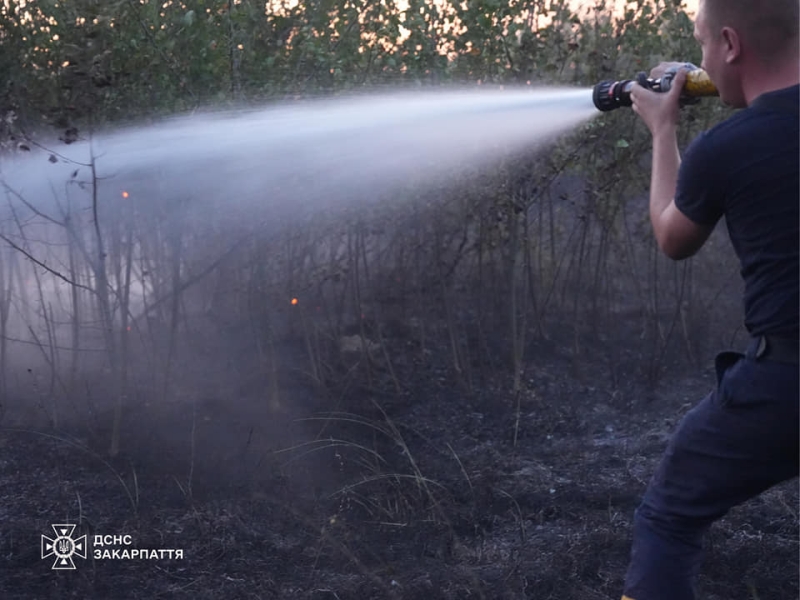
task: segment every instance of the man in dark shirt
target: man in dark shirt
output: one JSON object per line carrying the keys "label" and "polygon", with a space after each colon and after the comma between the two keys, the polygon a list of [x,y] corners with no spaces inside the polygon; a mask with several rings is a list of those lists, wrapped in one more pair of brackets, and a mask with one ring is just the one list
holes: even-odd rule
{"label": "man in dark shirt", "polygon": [[[636,85],[632,92],[633,107],[654,136],[650,205],[651,222],[660,250],[677,261],[691,256],[702,247],[719,219],[724,216],[745,284],[744,305],[746,327],[751,337],[745,353],[723,352],[716,356],[717,388],[688,413],[678,426],[634,516],[633,545],[622,600],[693,600],[693,581],[701,562],[703,534],[731,508],[798,474],[800,406],[798,358],[799,283],[798,234],[800,195],[800,119],[800,53],[798,49],[798,0],[700,0],[694,32],[703,52],[703,66],[718,89],[723,102],[742,111],[696,138],[680,160],[676,132],[679,116],[679,98],[686,72],[679,72],[669,93],[656,93]],[[668,64],[655,68],[652,77],[661,76]]]}

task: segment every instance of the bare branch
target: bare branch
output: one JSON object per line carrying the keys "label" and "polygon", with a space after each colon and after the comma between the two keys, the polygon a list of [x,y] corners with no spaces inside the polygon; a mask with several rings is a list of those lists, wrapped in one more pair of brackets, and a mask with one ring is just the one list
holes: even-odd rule
{"label": "bare branch", "polygon": [[71,280],[60,272],[55,270],[36,258],[24,249],[15,243],[3,234],[0,234],[0,239],[6,242],[10,246],[21,253],[27,258],[53,275],[69,284],[88,291],[94,293],[92,288]]}
{"label": "bare branch", "polygon": [[0,182],[6,190],[7,194],[10,193],[26,206],[31,211],[38,216],[52,223],[63,227],[64,223],[58,221],[54,218],[42,212],[25,199],[21,194],[12,188],[5,182]]}

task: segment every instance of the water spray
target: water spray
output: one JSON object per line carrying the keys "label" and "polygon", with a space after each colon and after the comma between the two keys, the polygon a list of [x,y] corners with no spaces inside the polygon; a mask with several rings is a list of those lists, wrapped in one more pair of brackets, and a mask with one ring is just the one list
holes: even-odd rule
{"label": "water spray", "polygon": [[[606,112],[622,107],[632,107],[631,94],[634,83],[656,92],[665,93],[672,89],[672,83],[680,67],[674,67],[667,70],[661,78],[649,78],[642,72],[638,74],[636,80],[603,81],[595,85],[593,92],[593,101],[596,108],[601,111]],[[701,97],[718,96],[718,91],[706,72],[702,69],[690,63],[686,63],[683,67],[689,70],[686,79],[681,96],[681,105],[697,103]]]}

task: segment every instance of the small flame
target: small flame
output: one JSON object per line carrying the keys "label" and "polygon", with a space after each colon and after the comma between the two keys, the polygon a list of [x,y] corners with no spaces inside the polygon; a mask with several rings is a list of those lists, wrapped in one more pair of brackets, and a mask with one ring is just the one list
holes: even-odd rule
{"label": "small flame", "polygon": [[122,197],[127,199],[129,197],[129,193],[127,191],[123,191],[122,193]]}
{"label": "small flame", "polygon": [[291,304],[293,305],[297,305],[298,303],[298,299],[296,298],[292,298],[291,300]]}

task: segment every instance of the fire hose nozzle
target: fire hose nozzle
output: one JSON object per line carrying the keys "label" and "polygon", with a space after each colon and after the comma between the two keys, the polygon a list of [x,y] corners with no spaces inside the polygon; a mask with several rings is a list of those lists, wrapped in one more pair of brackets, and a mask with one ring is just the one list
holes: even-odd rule
{"label": "fire hose nozzle", "polygon": [[[642,86],[653,91],[662,93],[670,90],[678,68],[671,68],[660,78],[656,79],[648,78],[645,73],[638,73],[636,80],[624,80],[616,81],[610,80],[602,81],[594,86],[593,93],[593,102],[597,109],[604,112],[610,111],[622,107],[630,107],[632,103],[630,95],[634,83],[638,83]],[[689,69],[681,95],[681,105],[698,102],[701,97],[718,96],[718,91],[704,70],[690,63],[685,63],[684,67]]]}

